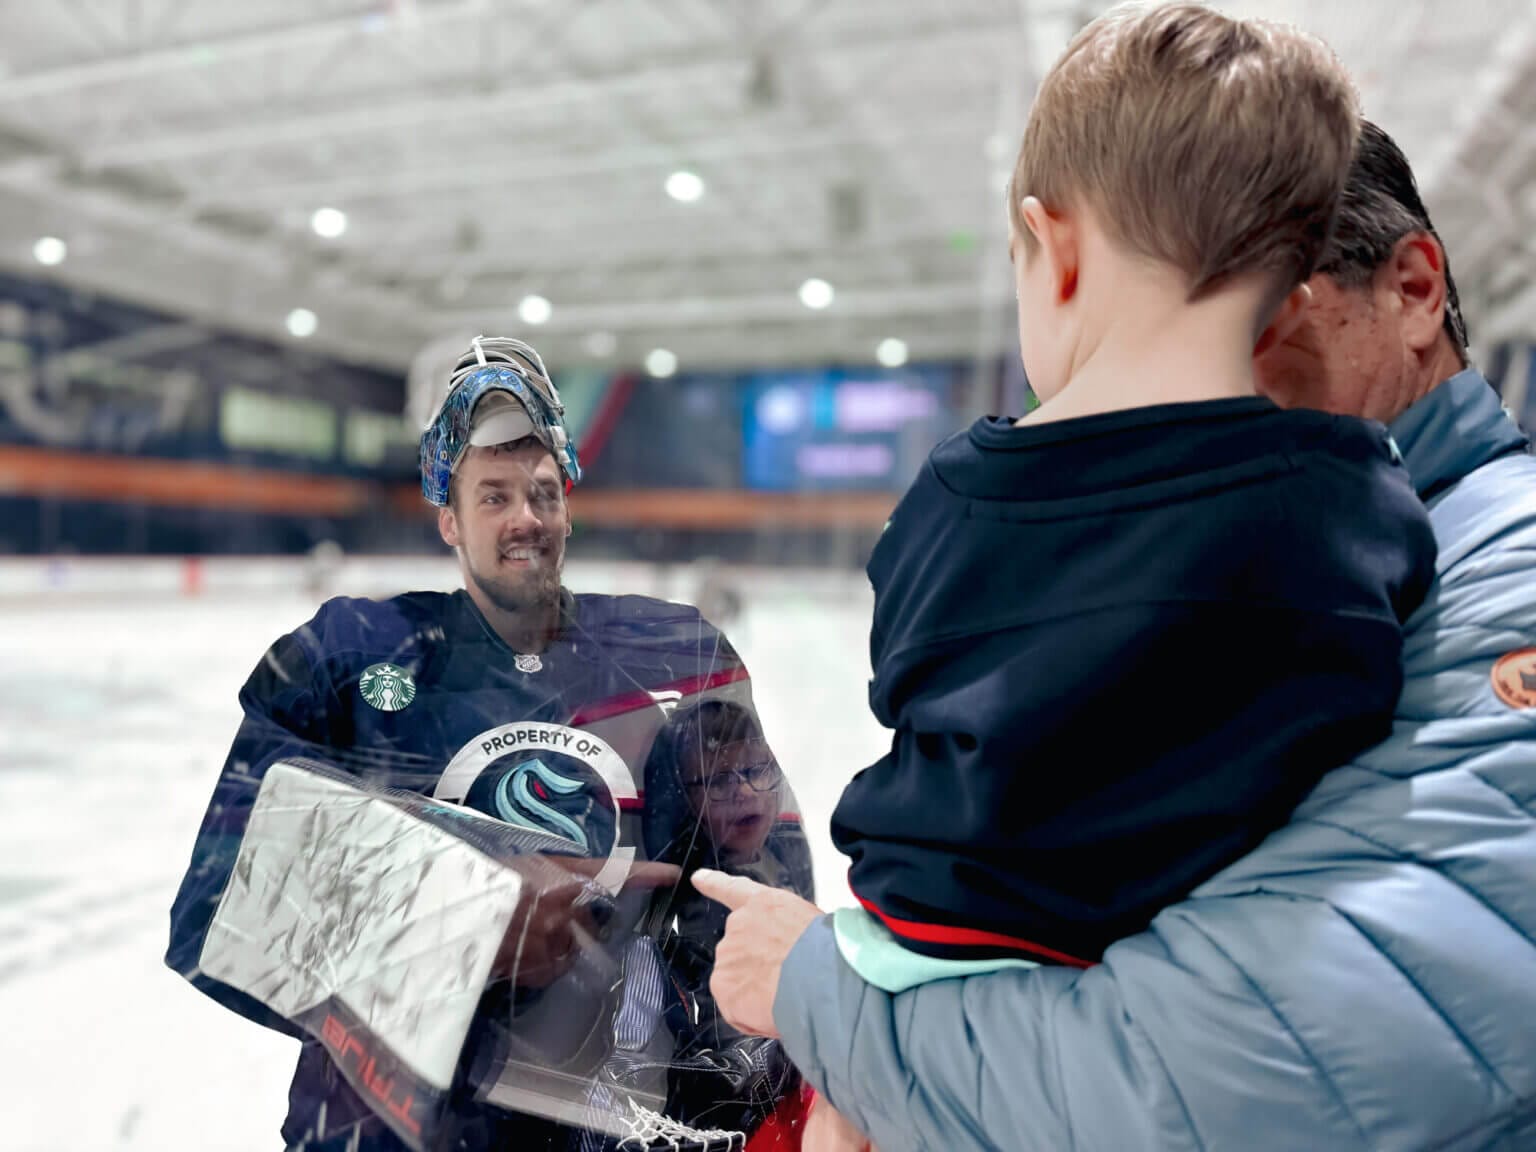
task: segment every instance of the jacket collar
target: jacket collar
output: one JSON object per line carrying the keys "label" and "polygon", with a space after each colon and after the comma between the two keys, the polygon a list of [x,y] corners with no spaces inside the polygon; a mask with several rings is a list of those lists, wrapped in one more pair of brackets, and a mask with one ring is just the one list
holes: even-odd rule
{"label": "jacket collar", "polygon": [[1469,368],[1446,380],[1401,415],[1390,427],[1420,499],[1427,501],[1494,458],[1529,449],[1528,439],[1503,408],[1498,394],[1479,372]]}

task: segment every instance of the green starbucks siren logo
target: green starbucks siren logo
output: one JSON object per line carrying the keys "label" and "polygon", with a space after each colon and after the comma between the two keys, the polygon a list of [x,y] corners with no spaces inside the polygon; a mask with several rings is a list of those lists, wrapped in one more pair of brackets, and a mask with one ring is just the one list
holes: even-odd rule
{"label": "green starbucks siren logo", "polygon": [[388,663],[379,663],[366,668],[359,682],[359,689],[364,701],[379,711],[392,712],[402,710],[412,702],[416,695],[416,686],[412,675],[404,669]]}

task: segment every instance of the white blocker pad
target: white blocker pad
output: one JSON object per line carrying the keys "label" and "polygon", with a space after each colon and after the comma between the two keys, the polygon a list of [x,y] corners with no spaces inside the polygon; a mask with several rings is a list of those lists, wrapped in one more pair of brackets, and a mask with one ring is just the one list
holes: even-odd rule
{"label": "white blocker pad", "polygon": [[200,962],[204,974],[253,996],[284,1017],[294,1020],[324,1004],[337,1002],[429,1086],[446,1093],[494,959],[518,900],[521,877],[482,851],[384,797],[294,764],[280,761],[268,770],[250,815],[233,874],[206,936]]}

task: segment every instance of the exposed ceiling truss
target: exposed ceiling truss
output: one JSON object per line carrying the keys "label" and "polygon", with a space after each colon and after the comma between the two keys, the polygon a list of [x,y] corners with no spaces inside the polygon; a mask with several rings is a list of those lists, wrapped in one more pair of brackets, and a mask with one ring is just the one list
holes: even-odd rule
{"label": "exposed ceiling truss", "polygon": [[[670,347],[686,367],[871,359],[881,338],[899,336],[919,359],[1000,354],[1012,341],[1001,191],[1038,75],[1083,22],[1108,6],[1098,0],[402,0],[63,0],[4,8],[4,70],[0,72],[0,262],[237,330],[285,340],[284,316],[302,306],[319,316],[314,347],[397,369],[441,333],[473,329],[517,331],[537,341],[553,362],[637,366],[651,347]],[[1229,11],[1295,21],[1327,38],[1358,77],[1368,112],[1397,136],[1417,163],[1482,343],[1536,332],[1536,0],[1477,0],[1450,11],[1432,0],[1232,0]],[[702,176],[706,193],[694,204],[670,200],[663,185],[680,168]],[[54,270],[32,264],[31,245],[42,234],[66,239],[70,257]],[[814,275],[834,285],[832,306],[812,312],[796,298],[800,282]],[[347,232],[327,240],[310,230],[311,213],[326,205],[347,213]],[[551,301],[549,321],[535,328],[518,319],[518,301],[533,293]]]}

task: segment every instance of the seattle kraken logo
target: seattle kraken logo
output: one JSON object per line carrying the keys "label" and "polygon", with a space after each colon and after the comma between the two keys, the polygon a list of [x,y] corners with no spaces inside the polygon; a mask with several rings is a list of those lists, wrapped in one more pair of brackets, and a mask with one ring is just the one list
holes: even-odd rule
{"label": "seattle kraken logo", "polygon": [[554,723],[518,721],[481,731],[465,742],[443,770],[432,793],[433,799],[456,804],[571,845],[576,853],[602,862],[594,882],[611,894],[618,894],[638,854],[635,846],[623,843],[622,806],[638,807],[640,796],[633,769],[606,741],[591,732]]}
{"label": "seattle kraken logo", "polygon": [[552,833],[576,846],[584,852],[589,850],[588,840],[582,826],[547,802],[555,796],[568,796],[583,791],[584,783],[560,775],[536,757],[520,764],[502,776],[495,791],[494,802],[497,814],[508,823],[546,834]]}

